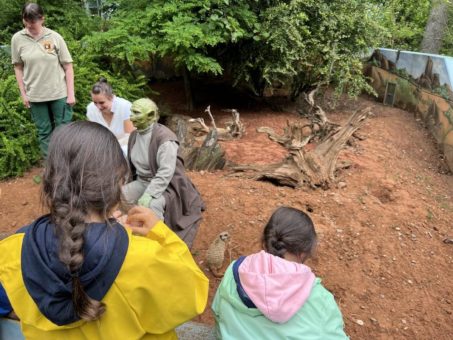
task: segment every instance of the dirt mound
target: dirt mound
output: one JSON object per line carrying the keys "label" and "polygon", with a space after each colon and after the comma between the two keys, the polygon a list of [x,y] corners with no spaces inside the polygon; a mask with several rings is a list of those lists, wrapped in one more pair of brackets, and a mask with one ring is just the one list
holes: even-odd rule
{"label": "dirt mound", "polygon": [[[329,118],[337,122],[345,122],[353,109],[368,105],[372,106],[374,114],[358,132],[364,139],[353,143],[341,153],[339,161],[347,161],[353,165],[338,172],[338,181],[343,183],[327,191],[278,187],[270,183],[237,178],[227,171],[205,172],[189,172],[190,176],[205,200],[207,208],[192,251],[195,258],[210,279],[210,302],[220,281],[211,275],[205,265],[205,253],[214,237],[223,230],[230,232],[233,244],[232,258],[259,250],[262,228],[275,208],[282,205],[292,206],[309,212],[315,223],[321,241],[316,258],[306,263],[323,279],[323,283],[334,295],[342,311],[346,325],[346,332],[354,339],[450,339],[453,333],[453,245],[441,242],[447,237],[453,237],[453,177],[445,173],[441,155],[424,127],[408,112],[383,106],[367,99],[360,99],[339,111],[330,113]],[[287,120],[297,120],[296,113],[276,113],[269,110],[254,111],[243,108],[240,113],[248,131],[242,140],[222,142],[229,160],[239,164],[279,162],[287,152],[264,135],[256,132],[256,127],[269,126],[282,133]],[[0,203],[1,231],[17,229],[40,215],[38,187],[32,179],[42,169],[34,169],[24,177],[0,183]],[[208,103],[220,125],[231,116],[213,103]],[[214,323],[209,306],[197,322]],[[161,96],[165,98],[170,89],[160,88]],[[205,106],[200,105],[197,112],[202,112]],[[175,111],[183,111],[180,105]],[[173,89],[172,93],[182,93]]]}

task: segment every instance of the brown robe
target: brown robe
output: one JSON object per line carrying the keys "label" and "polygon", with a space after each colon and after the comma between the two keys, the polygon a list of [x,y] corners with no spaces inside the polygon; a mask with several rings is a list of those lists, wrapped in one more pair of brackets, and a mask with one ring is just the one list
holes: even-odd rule
{"label": "brown robe", "polygon": [[[164,217],[164,221],[190,248],[197,233],[198,227],[202,217],[201,213],[205,208],[204,203],[199,193],[191,181],[185,173],[184,162],[178,150],[175,172],[168,186],[163,194],[166,202]],[[149,178],[154,177],[158,169],[156,157],[160,145],[168,141],[172,141],[179,142],[175,134],[167,127],[158,123],[154,123],[150,142],[148,158],[150,170]],[[131,160],[131,152],[137,136],[138,131],[133,131],[130,136],[128,146],[128,161],[134,180],[137,177],[136,170]]]}

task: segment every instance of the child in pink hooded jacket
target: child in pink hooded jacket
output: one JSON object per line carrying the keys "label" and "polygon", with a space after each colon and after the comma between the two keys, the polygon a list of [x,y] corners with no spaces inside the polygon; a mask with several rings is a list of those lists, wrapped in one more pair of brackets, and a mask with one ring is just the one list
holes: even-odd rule
{"label": "child in pink hooded jacket", "polygon": [[216,319],[218,337],[222,339],[348,339],[343,329],[344,325],[342,316],[332,294],[321,285],[321,280],[315,277],[310,268],[302,263],[314,252],[317,241],[316,233],[310,217],[303,212],[290,207],[280,207],[274,212],[264,230],[263,239],[264,250],[246,257],[241,257],[230,265],[216,293],[212,306]]}

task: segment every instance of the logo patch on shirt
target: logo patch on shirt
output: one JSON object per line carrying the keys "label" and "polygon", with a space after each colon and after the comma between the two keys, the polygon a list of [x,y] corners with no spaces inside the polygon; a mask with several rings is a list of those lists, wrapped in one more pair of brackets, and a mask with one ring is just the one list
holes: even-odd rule
{"label": "logo patch on shirt", "polygon": [[55,52],[55,47],[52,41],[50,40],[45,40],[41,41],[41,44],[44,48],[46,52],[50,54]]}

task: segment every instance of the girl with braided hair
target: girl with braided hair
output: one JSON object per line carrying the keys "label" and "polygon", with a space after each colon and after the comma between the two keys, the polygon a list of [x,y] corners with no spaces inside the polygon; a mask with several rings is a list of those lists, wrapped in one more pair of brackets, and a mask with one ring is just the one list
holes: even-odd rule
{"label": "girl with braided hair", "polygon": [[241,257],[230,265],[216,293],[212,306],[216,320],[218,337],[224,339],[348,339],[343,329],[344,325],[341,313],[332,294],[321,285],[321,280],[314,275],[309,267],[303,264],[315,251],[317,238],[313,223],[308,215],[297,209],[286,207],[280,207],[273,214],[264,229],[262,243],[264,249],[258,253]]}
{"label": "girl with braided hair", "polygon": [[174,328],[204,311],[207,300],[208,280],[195,263],[186,245],[146,207],[134,207],[129,211],[125,227],[110,216],[121,204],[121,187],[128,177],[128,164],[115,137],[107,128],[93,122],[75,122],[58,128],[52,136],[43,180],[42,197],[50,212],[0,242],[0,316],[13,313],[20,319],[22,331],[27,339],[146,339],[176,339]]}

